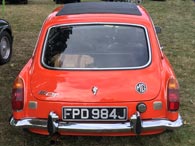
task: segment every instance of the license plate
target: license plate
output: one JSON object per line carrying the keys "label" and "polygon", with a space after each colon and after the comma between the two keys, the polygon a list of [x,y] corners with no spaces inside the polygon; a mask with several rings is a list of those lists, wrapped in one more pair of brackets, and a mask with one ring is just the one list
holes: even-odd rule
{"label": "license plate", "polygon": [[62,110],[62,120],[67,121],[126,121],[127,119],[127,108],[125,107],[85,107],[87,108],[79,107],[63,107]]}

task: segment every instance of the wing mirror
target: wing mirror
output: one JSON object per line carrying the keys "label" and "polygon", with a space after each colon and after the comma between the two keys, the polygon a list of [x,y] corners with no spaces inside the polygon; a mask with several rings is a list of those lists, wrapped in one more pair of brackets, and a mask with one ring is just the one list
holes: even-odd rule
{"label": "wing mirror", "polygon": [[159,26],[155,26],[155,29],[157,34],[161,33],[161,28]]}

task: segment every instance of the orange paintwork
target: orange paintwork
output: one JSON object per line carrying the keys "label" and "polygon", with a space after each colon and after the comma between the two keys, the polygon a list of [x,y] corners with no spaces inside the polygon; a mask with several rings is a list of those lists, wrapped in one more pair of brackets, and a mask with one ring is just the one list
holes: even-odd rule
{"label": "orange paintwork", "polygon": [[[34,117],[43,119],[47,119],[49,111],[54,111],[58,114],[60,119],[62,114],[62,107],[67,106],[128,106],[128,118],[136,112],[136,104],[143,101],[147,106],[147,111],[141,114],[141,119],[164,118],[174,121],[178,118],[178,112],[171,112],[167,111],[167,101],[166,97],[168,81],[171,78],[176,78],[174,73],[166,57],[160,49],[154,28],[150,18],[147,13],[143,8],[138,6],[143,16],[139,16],[116,14],[83,14],[81,15],[55,16],[60,9],[59,7],[52,13],[48,17],[43,25],[36,47],[34,54],[18,76],[24,81],[25,92],[24,95],[24,109],[20,111],[13,111],[13,117],[18,120],[29,117]],[[40,60],[43,46],[46,34],[49,28],[56,25],[62,24],[93,23],[96,22],[111,23],[136,24],[146,26],[148,32],[152,54],[152,60],[150,65],[144,69],[132,70],[89,71],[84,71],[50,70],[43,67]],[[147,92],[144,94],[137,93],[135,89],[135,85],[140,82],[144,82],[147,86]],[[114,136],[135,135],[134,133],[101,133],[101,136]],[[55,98],[38,94],[40,90],[58,93]],[[142,132],[142,135],[155,134],[162,132],[164,129],[159,129],[155,130]],[[73,133],[60,133],[64,135],[98,135],[100,134],[88,133]],[[159,110],[155,110],[152,103],[162,101],[162,108]],[[98,95],[91,94],[91,87],[96,86],[100,89]],[[37,109],[29,109],[29,101],[37,102]],[[30,129],[30,131],[41,134],[48,134],[48,132],[36,129]]]}
{"label": "orange paintwork", "polygon": [[[118,132],[112,133],[113,134],[106,132],[108,133],[95,133],[95,134],[91,132],[90,134],[90,132],[86,133],[88,132],[83,133],[75,132],[62,132],[58,134],[62,135],[66,135],[81,136],[90,136],[88,135],[93,136],[135,136],[135,134],[134,133],[124,132],[120,133],[122,132],[118,133],[120,132],[116,133]],[[141,136],[146,135],[158,134],[163,132],[165,130],[161,129],[157,129],[159,130],[151,131],[146,131],[142,132]],[[29,131],[35,133],[45,135],[47,135],[50,134],[46,131],[38,129],[29,129]]]}

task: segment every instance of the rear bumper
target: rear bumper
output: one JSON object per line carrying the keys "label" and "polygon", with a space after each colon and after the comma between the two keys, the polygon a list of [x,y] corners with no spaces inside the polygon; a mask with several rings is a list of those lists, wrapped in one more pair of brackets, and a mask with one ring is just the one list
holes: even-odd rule
{"label": "rear bumper", "polygon": [[48,120],[40,119],[35,119],[27,118],[29,119],[16,120],[12,117],[10,120],[10,125],[17,127],[28,128],[42,129],[46,130],[51,134],[53,134],[57,132],[93,132],[97,133],[106,132],[132,132],[132,130],[135,134],[139,134],[143,131],[147,130],[164,129],[175,129],[181,127],[183,124],[181,116],[179,115],[177,120],[175,121],[170,121],[166,119],[155,119],[144,121],[140,120],[139,114],[134,114],[131,118],[129,122],[119,123],[83,123],[67,122],[59,121],[58,117],[55,113],[51,112],[49,115]]}

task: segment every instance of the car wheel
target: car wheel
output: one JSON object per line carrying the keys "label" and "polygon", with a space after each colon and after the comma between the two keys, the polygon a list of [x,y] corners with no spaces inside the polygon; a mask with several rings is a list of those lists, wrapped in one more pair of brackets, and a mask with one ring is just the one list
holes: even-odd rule
{"label": "car wheel", "polygon": [[70,3],[81,2],[78,0],[70,0],[69,4]]}
{"label": "car wheel", "polygon": [[28,4],[28,0],[26,0],[22,3],[27,4]]}
{"label": "car wheel", "polygon": [[65,4],[68,3],[73,3],[80,2],[80,0],[66,0],[62,2]]}
{"label": "car wheel", "polygon": [[4,64],[8,62],[10,60],[12,52],[12,40],[10,34],[7,32],[5,31],[1,33],[0,36],[0,64]]}

